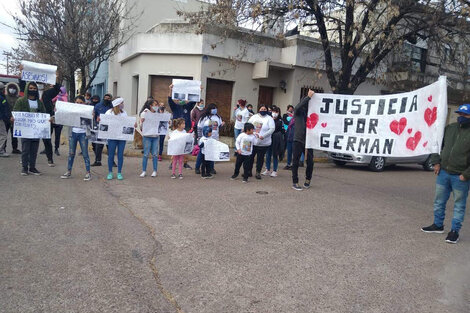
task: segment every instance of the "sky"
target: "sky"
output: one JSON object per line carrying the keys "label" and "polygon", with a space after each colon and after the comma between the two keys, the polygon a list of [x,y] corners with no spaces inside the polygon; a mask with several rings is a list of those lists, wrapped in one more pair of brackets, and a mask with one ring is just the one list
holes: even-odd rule
{"label": "sky", "polygon": [[0,24],[0,74],[6,74],[6,57],[2,54],[5,52],[9,52],[12,48],[17,46],[18,42],[14,33],[14,30],[5,25],[14,26],[15,24],[11,14],[19,13],[19,0],[0,0],[0,22],[4,24]]}

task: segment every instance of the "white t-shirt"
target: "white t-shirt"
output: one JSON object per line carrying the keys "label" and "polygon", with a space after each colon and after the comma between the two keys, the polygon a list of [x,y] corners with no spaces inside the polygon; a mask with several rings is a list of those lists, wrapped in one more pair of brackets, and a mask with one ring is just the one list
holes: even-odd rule
{"label": "white t-shirt", "polygon": [[206,126],[210,126],[212,129],[212,134],[211,138],[218,140],[219,138],[219,129],[222,123],[222,119],[217,115],[210,115],[212,116],[207,116],[199,121],[197,126],[198,128],[198,137],[203,137],[203,127]]}
{"label": "white t-shirt", "polygon": [[[199,138],[198,144],[201,145],[199,144],[203,143],[207,142],[210,138],[206,137],[202,136],[204,137]],[[201,153],[204,154],[205,154],[205,147],[202,147],[201,149]]]}
{"label": "white t-shirt", "polygon": [[251,115],[251,114],[246,107],[244,109],[238,108],[235,112],[235,128],[238,129],[242,130],[243,129],[245,124],[249,119]]}
{"label": "white t-shirt", "polygon": [[237,150],[241,150],[241,154],[247,156],[252,154],[253,148],[256,138],[252,133],[252,135],[248,135],[244,133],[242,133],[237,137],[236,142],[236,148]]}
{"label": "white t-shirt", "polygon": [[36,100],[32,100],[28,99],[29,104],[30,108],[30,109],[37,110],[38,108],[38,101]]}
{"label": "white t-shirt", "polygon": [[180,131],[176,129],[174,130],[169,134],[169,138],[171,138],[173,134],[184,133],[186,133],[186,130],[182,129],[184,130]]}
{"label": "white t-shirt", "polygon": [[272,142],[271,136],[275,129],[275,125],[274,121],[272,117],[268,115],[262,116],[259,114],[255,114],[249,119],[249,123],[251,123],[255,126],[254,132],[255,136],[261,136],[265,139],[256,138],[255,145],[258,146],[270,146]]}

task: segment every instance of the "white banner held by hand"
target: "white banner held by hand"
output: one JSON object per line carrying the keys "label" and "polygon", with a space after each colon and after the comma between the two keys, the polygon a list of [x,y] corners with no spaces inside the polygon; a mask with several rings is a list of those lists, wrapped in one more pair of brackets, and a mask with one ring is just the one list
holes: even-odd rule
{"label": "white banner held by hand", "polygon": [[176,100],[187,101],[191,101],[198,102],[200,101],[201,87],[201,82],[196,80],[173,79],[172,82],[173,86],[172,93],[172,98]]}
{"label": "white banner held by hand", "polygon": [[178,155],[189,154],[192,152],[193,148],[194,141],[193,134],[187,133],[177,133],[173,132],[170,136],[170,138],[168,141],[167,154],[170,155]]}
{"label": "white banner held by hand", "polygon": [[92,128],[93,114],[93,106],[82,104],[72,103],[57,101],[55,106],[56,110],[55,115],[55,124],[77,127],[87,128],[86,127]]}
{"label": "white banner held by hand", "polygon": [[25,81],[32,81],[41,83],[52,84],[56,84],[56,76],[57,66],[32,62],[28,61],[22,61],[23,68],[22,72],[21,79]]}
{"label": "white banner held by hand", "polygon": [[120,116],[105,114],[100,114],[100,121],[98,131],[98,139],[107,139],[132,141],[134,140],[134,136],[136,117]]}
{"label": "white banner held by hand", "polygon": [[306,148],[349,154],[357,154],[392,157],[403,157],[423,155],[440,152],[447,114],[447,85],[445,76],[441,76],[437,82],[423,88],[410,92],[391,95],[363,96],[331,94],[314,94],[308,105],[308,114],[306,124]]}
{"label": "white banner held by hand", "polygon": [[145,136],[166,135],[168,130],[169,125],[169,121],[171,117],[171,113],[158,113],[146,112],[144,116],[145,119],[142,125],[142,135]]}
{"label": "white banner held by hand", "polygon": [[13,136],[17,138],[36,139],[51,139],[50,126],[50,115],[45,113],[19,112],[11,112],[15,120],[14,123]]}
{"label": "white banner held by hand", "polygon": [[229,147],[228,145],[218,141],[214,139],[208,139],[204,144],[204,150],[205,160],[210,161],[230,161],[230,152]]}

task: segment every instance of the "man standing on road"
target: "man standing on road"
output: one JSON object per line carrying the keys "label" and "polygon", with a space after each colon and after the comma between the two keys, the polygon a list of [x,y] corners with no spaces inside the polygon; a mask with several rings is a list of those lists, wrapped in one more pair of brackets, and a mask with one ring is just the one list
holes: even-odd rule
{"label": "man standing on road", "polygon": [[451,243],[457,243],[459,238],[459,232],[465,215],[466,205],[470,184],[470,104],[465,104],[460,106],[456,113],[459,115],[456,123],[446,126],[443,141],[441,154],[436,154],[432,156],[432,162],[434,166],[434,171],[437,175],[436,188],[436,193],[434,203],[434,223],[430,226],[422,228],[422,231],[429,233],[444,233],[444,223],[446,204],[452,191],[454,199],[454,208],[451,231],[447,235],[446,242]]}
{"label": "man standing on road", "polygon": [[[6,91],[5,93],[7,102],[8,102],[10,110],[13,111],[14,106],[20,95],[19,94],[19,85],[13,82],[11,82],[6,85]],[[18,140],[17,138],[13,136],[13,125],[9,120],[7,124],[7,132],[11,132],[12,148],[12,153],[15,154],[21,154],[21,152],[18,148]]]}
{"label": "man standing on road", "polygon": [[[98,125],[98,119],[101,114],[105,114],[109,109],[113,108],[112,101],[112,94],[105,94],[102,102],[99,102],[99,97],[94,97],[92,101],[93,101],[94,107],[93,116],[95,121],[94,125]],[[102,156],[102,152],[105,144],[92,143],[93,150],[95,154],[95,162],[90,166],[102,166],[101,160]]]}
{"label": "man standing on road", "polygon": [[[296,105],[294,112],[295,123],[296,123],[294,131],[293,148],[292,178],[293,182],[292,189],[299,191],[303,190],[301,186],[297,183],[299,182],[298,173],[299,162],[302,154],[305,150],[306,134],[306,125],[308,109],[308,104],[310,100],[314,96],[314,91],[309,90],[307,96],[302,99],[300,103]],[[313,170],[313,149],[307,149],[307,156],[306,160],[307,164],[306,171],[306,179],[303,187],[307,190],[310,186]]]}
{"label": "man standing on road", "polygon": [[11,117],[11,113],[9,105],[5,97],[4,96],[5,88],[4,84],[0,82],[0,157],[7,157],[10,155],[6,152],[7,136],[8,138],[7,128],[9,121]]}

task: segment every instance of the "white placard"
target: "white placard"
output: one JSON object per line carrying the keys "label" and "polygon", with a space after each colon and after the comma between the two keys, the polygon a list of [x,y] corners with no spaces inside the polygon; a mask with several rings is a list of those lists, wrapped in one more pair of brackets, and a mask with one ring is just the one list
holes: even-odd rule
{"label": "white placard", "polygon": [[[90,133],[89,142],[97,144],[106,144],[107,142],[107,140],[105,139],[99,139],[98,136],[99,131],[97,130],[90,130]],[[99,124],[98,127],[99,129]]]}
{"label": "white placard", "polygon": [[172,93],[172,99],[179,100],[199,102],[200,101],[201,87],[201,82],[196,80],[173,79],[172,82],[173,86]]}
{"label": "white placard", "polygon": [[145,136],[166,135],[168,131],[169,125],[169,121],[171,117],[171,113],[158,113],[146,112],[144,121],[142,125],[142,135]]}
{"label": "white placard", "polygon": [[11,112],[15,120],[14,123],[13,133],[14,137],[18,138],[37,139],[50,139],[50,115],[45,113],[19,112]]}
{"label": "white placard", "polygon": [[98,139],[105,139],[133,141],[134,140],[134,136],[136,117],[110,115],[108,114],[100,114],[100,121],[98,129]]}
{"label": "white placard", "polygon": [[168,141],[167,155],[178,155],[189,154],[192,152],[193,148],[194,141],[193,134],[189,133],[174,133],[174,132],[170,135],[170,139]]}
{"label": "white placard", "polygon": [[308,105],[306,147],[321,150],[349,154],[357,154],[392,157],[403,157],[423,155],[440,152],[447,114],[447,85],[445,76],[441,76],[437,82],[412,92],[390,95],[363,96],[331,94],[314,94]]}
{"label": "white placard", "polygon": [[210,161],[230,161],[230,152],[229,147],[228,145],[214,139],[210,139],[204,142],[204,152],[205,160]]}
{"label": "white placard", "polygon": [[56,110],[55,115],[55,124],[57,124],[75,127],[79,127],[86,128],[87,126],[92,129],[93,115],[93,106],[82,104],[72,103],[57,101],[55,106]]}
{"label": "white placard", "polygon": [[44,64],[27,61],[22,61],[23,68],[22,72],[21,79],[25,81],[32,81],[41,83],[52,84],[56,84],[56,76],[57,66],[53,65]]}

